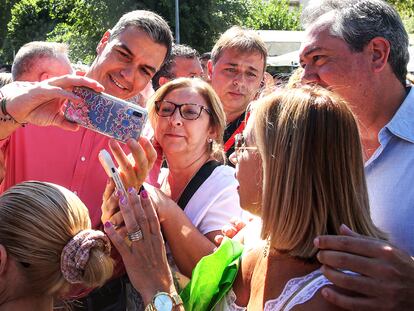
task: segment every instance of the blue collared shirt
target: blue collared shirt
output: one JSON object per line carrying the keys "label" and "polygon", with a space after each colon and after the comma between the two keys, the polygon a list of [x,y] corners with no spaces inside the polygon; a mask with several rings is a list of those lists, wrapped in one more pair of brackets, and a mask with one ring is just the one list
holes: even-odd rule
{"label": "blue collared shirt", "polygon": [[406,251],[412,256],[414,255],[414,88],[411,88],[403,103],[391,120],[379,133],[378,138],[381,145],[372,156],[365,164],[365,170],[368,188],[370,202],[371,216],[375,224],[381,229],[389,234],[390,239],[393,244]]}

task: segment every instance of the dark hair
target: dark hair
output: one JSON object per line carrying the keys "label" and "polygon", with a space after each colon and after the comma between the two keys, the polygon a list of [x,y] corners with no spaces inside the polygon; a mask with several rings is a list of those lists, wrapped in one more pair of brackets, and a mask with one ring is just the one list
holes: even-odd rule
{"label": "dark hair", "polygon": [[388,60],[394,73],[400,82],[405,86],[406,84],[407,65],[409,60],[408,45],[408,36],[400,17],[394,8],[386,2],[379,0],[322,0],[311,4],[303,11],[302,18],[302,24],[307,27],[316,22],[319,18],[327,13],[335,14],[330,27],[331,34],[344,40],[353,52],[361,52],[366,45],[375,37],[384,37],[390,44],[390,54]]}
{"label": "dark hair", "polygon": [[159,15],[151,11],[143,10],[136,10],[130,12],[123,15],[116,24],[111,30],[111,34],[109,40],[111,40],[115,38],[127,28],[133,26],[145,32],[153,41],[166,47],[167,49],[167,53],[164,61],[167,59],[171,52],[172,45],[173,39],[172,33],[167,22]]}
{"label": "dark hair", "polygon": [[155,91],[160,87],[159,82],[159,78],[164,77],[171,79],[176,78],[173,73],[173,69],[175,62],[175,58],[180,57],[190,59],[198,58],[199,56],[198,51],[189,46],[180,44],[174,44],[172,47],[171,53],[167,60],[166,60],[162,66],[152,79],[152,84]]}

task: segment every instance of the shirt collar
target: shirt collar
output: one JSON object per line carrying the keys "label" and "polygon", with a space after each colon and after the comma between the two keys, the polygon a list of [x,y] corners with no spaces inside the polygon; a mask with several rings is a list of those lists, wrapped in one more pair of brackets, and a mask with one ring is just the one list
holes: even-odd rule
{"label": "shirt collar", "polygon": [[389,123],[385,126],[392,134],[408,141],[414,144],[414,88],[412,87],[401,105]]}

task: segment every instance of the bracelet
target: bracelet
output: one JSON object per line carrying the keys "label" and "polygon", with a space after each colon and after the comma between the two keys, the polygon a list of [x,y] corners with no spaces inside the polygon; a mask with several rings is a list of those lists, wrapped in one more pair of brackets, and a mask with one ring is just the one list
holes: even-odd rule
{"label": "bracelet", "polygon": [[0,121],[5,122],[12,121],[12,122],[20,125],[23,127],[27,124],[25,123],[21,123],[16,120],[13,116],[9,114],[6,108],[6,99],[1,91],[0,92],[0,96],[1,100],[0,103],[1,111],[3,115],[3,117],[0,116]]}

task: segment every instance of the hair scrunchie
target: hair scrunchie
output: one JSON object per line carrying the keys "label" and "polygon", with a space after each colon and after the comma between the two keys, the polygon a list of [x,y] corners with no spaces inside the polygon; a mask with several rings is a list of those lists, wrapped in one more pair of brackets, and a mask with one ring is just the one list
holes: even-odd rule
{"label": "hair scrunchie", "polygon": [[103,232],[95,230],[88,229],[86,230],[82,230],[71,239],[62,250],[61,259],[61,271],[65,279],[72,284],[81,283],[85,268],[90,256],[90,250],[94,248],[100,248],[104,253],[109,255],[111,247],[110,242]]}

